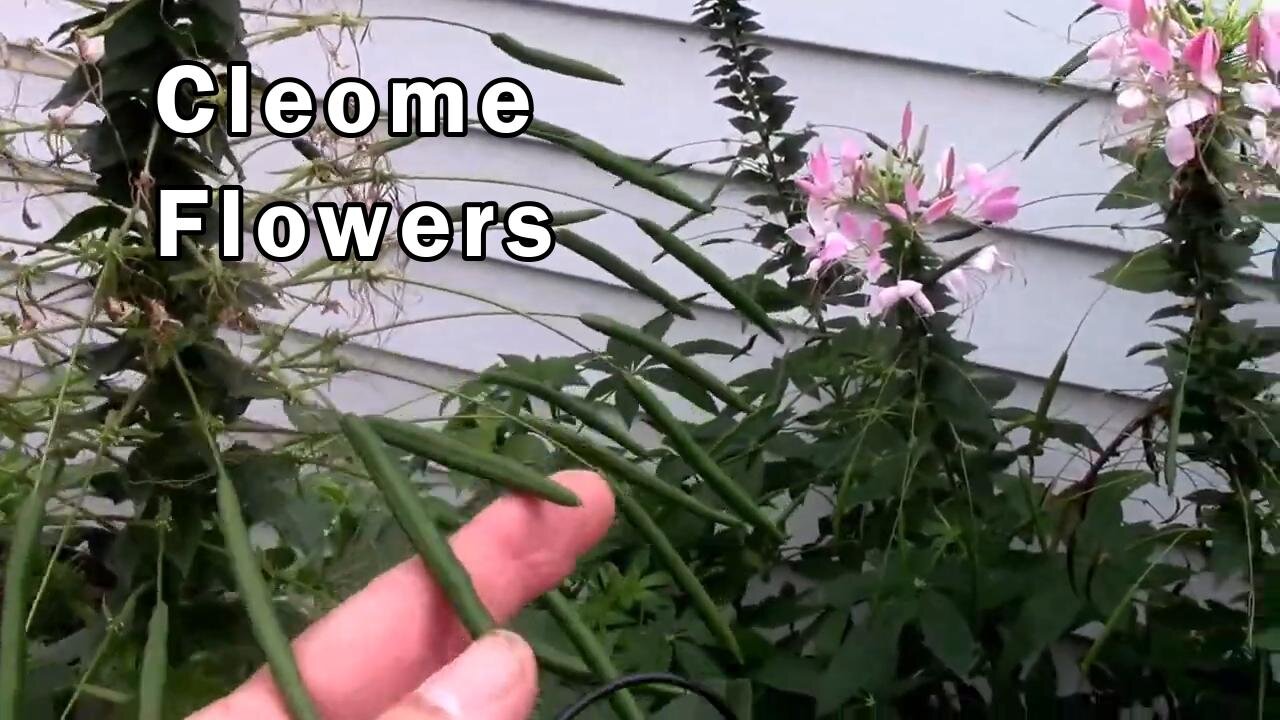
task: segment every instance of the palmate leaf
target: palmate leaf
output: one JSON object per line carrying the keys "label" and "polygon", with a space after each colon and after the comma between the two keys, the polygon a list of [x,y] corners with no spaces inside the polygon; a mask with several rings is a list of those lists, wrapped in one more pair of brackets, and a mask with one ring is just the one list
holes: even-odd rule
{"label": "palmate leaf", "polygon": [[1118,288],[1141,293],[1152,293],[1172,290],[1177,276],[1171,262],[1171,250],[1168,245],[1160,243],[1141,250],[1125,258],[1093,277]]}
{"label": "palmate leaf", "polygon": [[695,610],[719,642],[741,663],[743,658],[741,649],[731,628],[701,582],[654,520],[626,491],[617,493],[618,507],[625,518],[648,544],[671,574],[676,583],[690,598]]}
{"label": "palmate leaf", "polygon": [[752,407],[741,396],[716,376],[660,340],[640,330],[597,314],[583,314],[579,320],[586,326],[611,338],[643,351],[736,409],[746,411]]}
{"label": "palmate leaf", "polygon": [[[619,679],[620,674],[602,643],[582,619],[573,603],[558,591],[554,590],[543,596],[542,604],[549,612],[578,651],[587,667],[604,683]],[[645,715],[630,691],[622,690],[609,696],[609,703],[623,720],[644,720]]]}

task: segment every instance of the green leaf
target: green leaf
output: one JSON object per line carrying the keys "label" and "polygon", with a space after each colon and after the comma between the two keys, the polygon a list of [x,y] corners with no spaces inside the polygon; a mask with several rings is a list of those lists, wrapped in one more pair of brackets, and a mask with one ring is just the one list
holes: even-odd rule
{"label": "green leaf", "polygon": [[1081,606],[1081,602],[1068,583],[1065,570],[1059,562],[1045,565],[1044,580],[1036,585],[1034,591],[1025,601],[1012,627],[999,662],[999,674],[1006,675],[1013,672],[1025,662],[1035,659],[1052,643],[1074,627],[1077,613]]}
{"label": "green leaf", "polygon": [[1239,201],[1237,206],[1242,214],[1249,215],[1263,223],[1270,224],[1280,223],[1280,197],[1266,196]]}
{"label": "green leaf", "polygon": [[973,662],[976,644],[972,633],[964,617],[951,601],[937,592],[927,592],[920,598],[919,621],[926,645],[940,661],[959,677],[966,677]]}
{"label": "green leaf", "polygon": [[1280,626],[1263,629],[1254,635],[1254,645],[1261,649],[1273,652],[1280,652]]}
{"label": "green leaf", "polygon": [[1140,171],[1134,171],[1122,178],[1097,205],[1097,210],[1120,209],[1133,209],[1145,207],[1152,204],[1157,200],[1152,195],[1152,183],[1150,178]]}
{"label": "green leaf", "polygon": [[1171,264],[1169,246],[1162,244],[1157,244],[1139,251],[1117,263],[1093,277],[1118,288],[1143,293],[1152,293],[1172,290],[1177,276]]}
{"label": "green leaf", "polygon": [[114,228],[123,226],[127,217],[124,211],[112,205],[96,205],[80,212],[73,216],[51,237],[44,243],[48,245],[57,245],[74,240],[93,231],[105,228]]}
{"label": "green leaf", "polygon": [[511,57],[525,64],[564,75],[622,86],[622,80],[610,73],[591,64],[528,46],[504,33],[494,33],[489,36],[493,45]]}
{"label": "green leaf", "polygon": [[879,615],[868,619],[864,624],[854,628],[846,638],[819,679],[817,696],[818,714],[824,716],[838,709],[860,692],[875,694],[886,689],[894,679],[898,658],[898,640],[902,627],[910,618],[910,610],[901,603],[886,605]]}
{"label": "green leaf", "polygon": [[823,670],[815,658],[792,655],[780,650],[770,655],[761,668],[754,672],[753,679],[759,684],[786,692],[813,697],[818,694],[818,682]]}
{"label": "green leaf", "polygon": [[1056,129],[1073,114],[1089,102],[1090,98],[1086,96],[1079,99],[1069,105],[1052,118],[1046,126],[1036,136],[1025,152],[1022,159],[1027,160],[1049,136]]}

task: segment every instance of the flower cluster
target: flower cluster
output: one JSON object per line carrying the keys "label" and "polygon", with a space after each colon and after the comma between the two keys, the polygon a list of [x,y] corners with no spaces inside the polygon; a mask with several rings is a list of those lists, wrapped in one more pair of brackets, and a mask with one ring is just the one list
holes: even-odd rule
{"label": "flower cluster", "polygon": [[[930,184],[921,162],[923,139],[912,149],[914,118],[909,104],[903,114],[899,145],[887,148],[878,162],[855,141],[845,139],[835,157],[820,145],[809,157],[807,175],[795,181],[808,198],[806,222],[790,229],[789,236],[803,248],[809,263],[806,275],[814,279],[833,268],[858,271],[868,283],[869,309],[879,316],[905,299],[922,315],[931,315],[935,310],[920,281],[904,276],[888,277],[894,271],[885,255],[897,244],[921,241],[924,229],[952,216],[974,223],[996,224],[1013,219],[1018,212],[1017,187],[1008,183],[1004,174],[975,163],[959,168],[955,147],[948,147],[937,166],[935,183]],[[980,278],[1011,267],[990,245],[938,280],[954,296],[962,296],[979,284]]]}
{"label": "flower cluster", "polygon": [[1280,91],[1274,81],[1280,69],[1280,9],[1267,9],[1241,17],[1232,7],[1215,15],[1212,3],[1195,13],[1179,0],[1098,0],[1098,5],[1120,17],[1123,28],[1098,40],[1088,51],[1089,60],[1108,62],[1109,75],[1118,87],[1117,101],[1124,124],[1151,123],[1167,127],[1163,148],[1171,164],[1178,168],[1196,157],[1195,127],[1205,118],[1241,107],[1248,117],[1248,136],[1265,164],[1276,168],[1280,162],[1280,144],[1270,131],[1269,116],[1280,107]]}

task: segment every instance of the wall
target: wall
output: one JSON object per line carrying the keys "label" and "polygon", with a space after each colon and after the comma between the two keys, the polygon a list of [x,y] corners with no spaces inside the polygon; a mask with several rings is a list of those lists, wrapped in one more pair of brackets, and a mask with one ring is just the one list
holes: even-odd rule
{"label": "wall", "polygon": [[[1043,378],[1075,335],[1058,410],[1099,429],[1123,426],[1133,403],[1124,396],[1160,382],[1158,373],[1122,353],[1129,345],[1154,337],[1143,322],[1166,299],[1111,291],[1089,277],[1152,238],[1109,230],[1109,224],[1135,222],[1134,213],[1094,212],[1097,199],[1120,176],[1097,152],[1097,140],[1110,134],[1110,101],[1088,76],[1056,89],[1037,82],[1111,21],[1098,15],[1072,30],[1068,25],[1086,3],[1034,0],[899,0],[889,3],[851,3],[846,0],[761,0],[757,5],[776,53],[768,63],[799,98],[796,120],[862,127],[891,135],[906,101],[929,128],[934,151],[956,142],[963,161],[1001,162],[1014,173],[1027,200],[1057,197],[1026,208],[1011,231],[990,232],[975,240],[998,242],[1018,270],[991,288],[966,321],[977,361],[1020,378],[1017,404],[1034,405]],[[375,19],[369,37],[341,72],[358,72],[379,87],[392,75],[456,76],[475,89],[497,75],[514,75],[532,87],[538,117],[570,127],[624,153],[645,156],[683,142],[712,141],[671,155],[686,160],[723,154],[730,131],[705,72],[712,67],[701,32],[688,23],[688,4],[671,0],[582,0],[575,2],[464,0],[364,0],[366,16],[424,14],[508,32],[528,43],[592,61],[625,79],[624,88],[581,82],[517,65],[492,48],[484,37],[437,24]],[[410,402],[406,412],[430,414],[439,401],[428,388],[376,374],[388,370],[428,385],[444,385],[492,363],[499,353],[546,355],[576,350],[563,338],[518,318],[490,317],[435,322],[384,337],[370,337],[352,351],[355,364],[373,371],[353,374],[330,389],[336,402],[356,410],[381,411]],[[632,187],[613,188],[608,176],[550,146],[529,139],[503,140],[473,135],[464,139],[425,139],[392,155],[399,172],[540,183],[665,222],[680,217],[682,210]],[[641,322],[656,308],[576,256],[563,251],[536,265],[515,263],[492,251],[484,264],[450,259],[408,267],[413,278],[534,311],[572,314],[602,308],[626,321]],[[56,85],[57,64],[20,45],[26,37],[46,37],[70,7],[50,0],[25,0],[24,12],[5,17],[9,70],[0,70],[0,103],[15,97],[31,117]],[[315,36],[254,48],[253,57],[267,76],[295,75],[322,87],[335,75]],[[36,199],[27,208],[43,228],[29,231],[19,220],[23,197],[11,185],[0,188],[0,235],[40,240],[76,205],[72,198]],[[541,199],[554,209],[579,209],[583,202],[548,194],[468,183],[422,181],[405,190],[445,204],[478,199]],[[605,216],[577,229],[634,263],[648,264],[655,248],[625,217]],[[733,319],[713,297],[698,307],[696,323],[679,323],[674,336],[743,337]],[[483,309],[483,304],[443,292],[412,292],[405,319]],[[298,161],[286,145],[277,145],[255,157],[247,186],[266,189],[276,179],[265,171]],[[1025,163],[1019,156],[1048,120],[1080,96],[1090,100]],[[696,278],[669,260],[651,266],[650,274],[680,296],[703,290]],[[742,244],[720,244],[707,249],[730,272],[746,272],[761,256]],[[312,335],[362,322],[350,301],[341,315],[306,315],[298,326]],[[729,209],[688,226],[687,236],[741,227],[742,215]],[[761,342],[752,356],[717,370],[736,374],[765,363],[776,348]],[[599,341],[571,320],[550,322],[590,344]],[[31,372],[37,357],[11,355],[9,373]],[[1275,303],[1250,307],[1247,312],[1277,319]],[[710,187],[710,175],[681,178],[691,189]],[[353,2],[311,3],[310,8],[354,9]],[[836,141],[843,131],[821,127],[823,138]],[[263,420],[281,419],[269,407]]]}

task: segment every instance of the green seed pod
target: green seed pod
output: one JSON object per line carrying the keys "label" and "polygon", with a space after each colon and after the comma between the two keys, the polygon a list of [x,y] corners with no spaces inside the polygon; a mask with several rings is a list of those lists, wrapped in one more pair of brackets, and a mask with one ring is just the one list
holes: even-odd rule
{"label": "green seed pod", "polygon": [[563,506],[579,506],[581,502],[571,491],[526,466],[508,458],[476,450],[439,432],[403,422],[381,418],[366,418],[368,424],[383,441],[402,450],[424,457],[452,469],[478,476],[518,492],[533,495]]}
{"label": "green seed pod", "polygon": [[[560,626],[586,664],[602,682],[610,682],[619,678],[620,674],[603,645],[578,614],[575,607],[559,592],[554,590],[543,596],[543,604]],[[629,691],[622,690],[610,696],[609,701],[615,712],[625,720],[644,720],[645,715]]]}
{"label": "green seed pod", "polygon": [[781,542],[786,537],[747,493],[707,454],[690,434],[651,391],[640,380],[630,375],[623,375],[623,379],[639,403],[650,416],[656,428],[665,434],[680,455],[708,484],[724,501],[728,507],[752,525]]}
{"label": "green seed pod", "polygon": [[643,457],[649,455],[650,451],[629,435],[628,431],[603,413],[589,402],[516,373],[500,370],[494,370],[483,373],[480,378],[482,381],[518,390],[540,399],[570,414],[583,424],[595,430],[635,455]]}
{"label": "green seed pod", "polygon": [[148,633],[143,655],[139,686],[139,720],[162,720],[164,690],[168,666],[168,642],[169,626],[168,607],[161,599],[156,604],[148,624]]}
{"label": "green seed pod", "polygon": [[320,716],[303,682],[287,636],[273,610],[270,592],[264,579],[249,541],[248,530],[241,511],[239,498],[231,480],[219,462],[217,484],[217,503],[224,542],[241,600],[248,614],[253,634],[266,657],[270,670],[287,708],[296,720],[320,720]]}
{"label": "green seed pod", "polygon": [[582,314],[579,319],[586,326],[609,337],[644,350],[679,374],[684,376],[707,390],[731,406],[743,411],[749,411],[752,407],[742,397],[718,378],[670,346],[640,330],[603,316],[592,314]]}
{"label": "green seed pod", "polygon": [[30,492],[18,511],[10,541],[4,577],[3,605],[0,609],[0,718],[18,718],[22,706],[23,686],[26,675],[27,648],[26,643],[26,621],[28,612],[29,592],[28,586],[32,562],[38,551],[38,539],[45,513],[45,505],[54,482],[46,481]]}
{"label": "green seed pod", "polygon": [[382,441],[366,421],[355,416],[345,416],[339,421],[345,436],[361,460],[374,484],[378,487],[397,521],[408,537],[425,564],[450,601],[457,615],[475,639],[495,628],[493,618],[479,597],[469,575],[426,510],[422,501],[408,479],[388,454]]}
{"label": "green seed pod", "polygon": [[557,243],[567,248],[576,254],[590,261],[630,287],[660,304],[675,315],[688,319],[695,317],[685,304],[647,276],[605,248],[571,231],[562,228],[556,231]]}
{"label": "green seed pod", "polygon": [[639,487],[678,507],[711,521],[731,526],[742,526],[742,521],[729,514],[712,508],[669,483],[665,482],[645,469],[602,447],[580,434],[560,424],[533,417],[525,416],[520,419],[542,435],[563,446],[604,472],[625,483]]}
{"label": "green seed pod", "polygon": [[671,574],[676,583],[688,594],[697,612],[717,639],[738,661],[742,662],[741,649],[729,625],[704,587],[657,524],[638,502],[632,498],[624,490],[616,494],[619,508],[623,515],[649,545]]}
{"label": "green seed pod", "polygon": [[784,339],[767,313],[757,302],[740,288],[713,262],[672,233],[656,223],[642,218],[636,218],[635,223],[664,250],[688,268],[773,339],[782,343]]}
{"label": "green seed pod", "polygon": [[489,36],[493,44],[509,56],[525,64],[560,74],[595,81],[618,85],[624,84],[619,78],[604,70],[588,63],[527,46],[505,33],[493,33]]}
{"label": "green seed pod", "polygon": [[525,132],[529,135],[571,150],[598,167],[621,179],[685,207],[704,213],[710,212],[711,208],[687,193],[674,183],[658,175],[644,165],[632,159],[617,154],[595,141],[556,125],[534,119]]}

